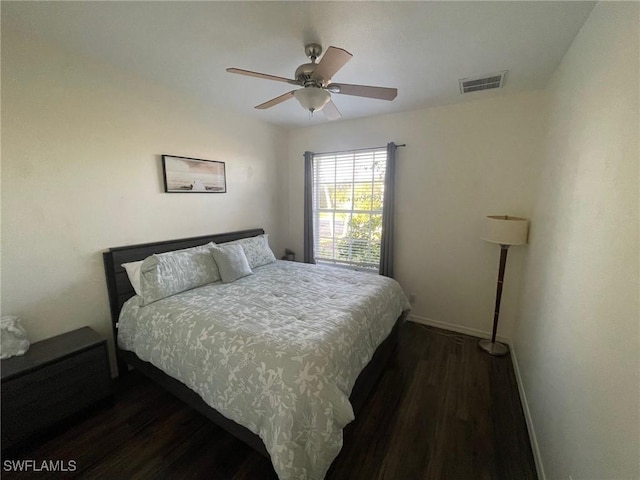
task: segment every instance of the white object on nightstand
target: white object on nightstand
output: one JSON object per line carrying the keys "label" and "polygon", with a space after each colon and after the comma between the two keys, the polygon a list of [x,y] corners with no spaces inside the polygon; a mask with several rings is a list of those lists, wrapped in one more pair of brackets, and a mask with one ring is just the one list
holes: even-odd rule
{"label": "white object on nightstand", "polygon": [[6,359],[15,356],[23,355],[29,349],[30,343],[27,337],[27,334],[18,317],[11,315],[1,316],[0,323],[0,359]]}

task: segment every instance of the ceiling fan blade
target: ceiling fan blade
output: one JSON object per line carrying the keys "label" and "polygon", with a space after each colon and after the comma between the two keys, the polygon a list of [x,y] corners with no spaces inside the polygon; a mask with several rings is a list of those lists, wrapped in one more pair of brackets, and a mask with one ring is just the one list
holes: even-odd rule
{"label": "ceiling fan blade", "polygon": [[295,85],[299,85],[299,82],[295,80],[277,76],[246,70],[235,68],[228,68],[225,70],[229,73],[232,73],[244,75],[264,79],[271,80],[283,82]]}
{"label": "ceiling fan blade", "polygon": [[291,91],[284,94],[274,98],[255,107],[257,109],[266,109],[276,105],[294,97],[294,91]]}
{"label": "ceiling fan blade", "polygon": [[315,68],[311,78],[316,79],[320,79],[328,81],[332,78],[335,73],[339,70],[352,58],[352,54],[343,49],[331,46],[330,46],[324,54],[318,64]]}
{"label": "ceiling fan blade", "polygon": [[326,87],[330,92],[348,95],[365,97],[391,101],[397,97],[397,89],[393,88],[370,86],[332,83]]}
{"label": "ceiling fan blade", "polygon": [[327,120],[335,120],[341,118],[341,114],[332,100],[329,100],[324,106],[322,110],[326,116]]}

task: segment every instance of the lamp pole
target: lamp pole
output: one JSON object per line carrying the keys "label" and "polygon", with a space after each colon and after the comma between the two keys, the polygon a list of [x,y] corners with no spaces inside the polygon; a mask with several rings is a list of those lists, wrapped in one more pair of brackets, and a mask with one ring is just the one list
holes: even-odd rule
{"label": "lamp pole", "polygon": [[504,244],[500,244],[501,250],[497,285],[496,298],[494,312],[494,318],[491,341],[485,340],[481,340],[479,343],[480,348],[495,356],[505,356],[508,352],[508,347],[501,343],[495,341],[496,337],[502,293],[504,280],[504,276],[508,251],[510,245]]}

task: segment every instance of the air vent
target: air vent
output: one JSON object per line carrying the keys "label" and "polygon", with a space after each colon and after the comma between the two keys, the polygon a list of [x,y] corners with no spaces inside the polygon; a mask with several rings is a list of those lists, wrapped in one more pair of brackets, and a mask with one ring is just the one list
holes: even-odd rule
{"label": "air vent", "polygon": [[505,71],[479,76],[459,79],[460,90],[462,94],[467,93],[484,90],[494,89],[503,87],[507,71]]}

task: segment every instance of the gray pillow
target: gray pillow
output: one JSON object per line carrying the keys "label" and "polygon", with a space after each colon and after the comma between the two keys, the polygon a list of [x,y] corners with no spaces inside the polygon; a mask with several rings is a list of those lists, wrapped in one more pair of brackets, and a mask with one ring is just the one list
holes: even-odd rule
{"label": "gray pillow", "polygon": [[250,267],[246,256],[242,246],[235,244],[231,245],[216,245],[210,249],[217,265],[223,283],[230,283],[238,279],[252,274],[253,273]]}
{"label": "gray pillow", "polygon": [[140,287],[144,305],[148,304],[169,296],[210,283],[221,280],[218,268],[211,254],[213,243],[193,248],[152,255],[144,260],[140,267]]}
{"label": "gray pillow", "polygon": [[267,234],[237,240],[223,244],[224,245],[240,245],[243,249],[251,269],[271,263],[276,262],[276,258],[269,246]]}

